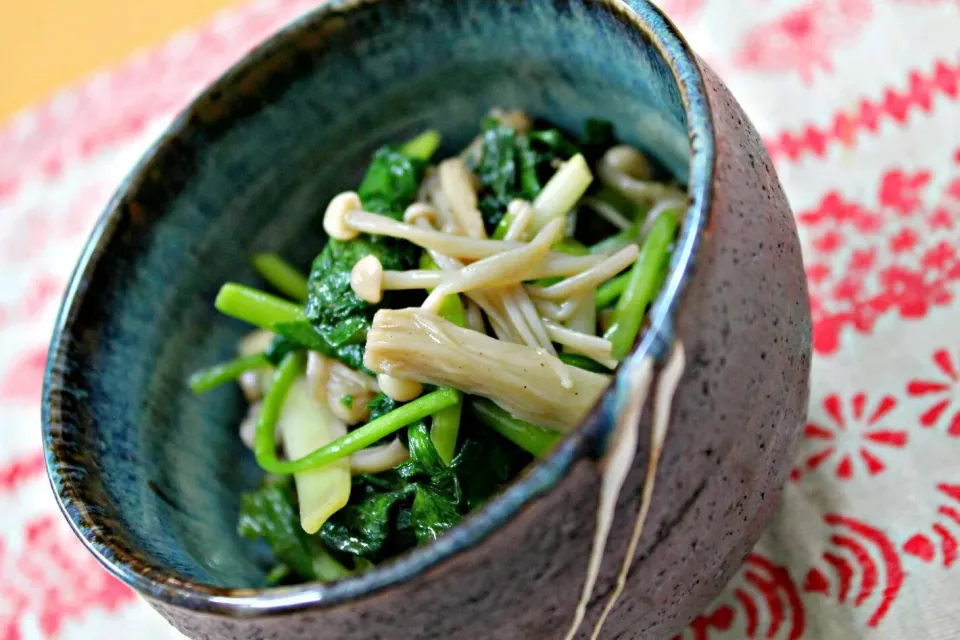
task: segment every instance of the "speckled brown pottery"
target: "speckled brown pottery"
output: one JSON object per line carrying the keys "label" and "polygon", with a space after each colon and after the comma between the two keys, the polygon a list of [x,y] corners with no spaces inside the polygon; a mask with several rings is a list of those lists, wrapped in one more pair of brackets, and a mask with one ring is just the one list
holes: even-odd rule
{"label": "speckled brown pottery", "polygon": [[[628,372],[647,354],[662,360],[675,337],[686,346],[687,367],[673,404],[673,418],[657,480],[652,508],[623,597],[603,629],[606,638],[669,638],[714,597],[752,547],[776,505],[807,403],[811,328],[803,269],[792,215],[759,137],[733,98],[657,10],[642,0],[373,0],[328,2],[257,49],[203,94],[173,125],[126,181],[93,234],[70,286],[51,347],[44,397],[44,438],[49,476],[67,519],[106,568],[142,593],[172,624],[194,639],[464,638],[468,640],[563,637],[583,583],[594,526],[604,442],[626,400]],[[234,388],[194,398],[182,383],[189,371],[227,356],[244,327],[215,315],[211,302],[220,282],[245,277],[247,257],[256,250],[277,250],[304,265],[323,242],[319,211],[332,194],[355,183],[373,148],[432,126],[441,129],[449,153],[469,139],[484,112],[494,105],[524,108],[575,132],[590,115],[611,119],[621,137],[642,147],[689,184],[690,201],[669,278],[653,310],[651,327],[583,427],[492,502],[435,543],[341,583],[265,590],[262,552],[234,534],[238,493],[257,482],[258,471],[233,430],[244,406]],[[581,634],[592,628],[618,569],[636,513],[648,450],[649,408],[643,418],[635,468],[622,492],[600,579]]]}

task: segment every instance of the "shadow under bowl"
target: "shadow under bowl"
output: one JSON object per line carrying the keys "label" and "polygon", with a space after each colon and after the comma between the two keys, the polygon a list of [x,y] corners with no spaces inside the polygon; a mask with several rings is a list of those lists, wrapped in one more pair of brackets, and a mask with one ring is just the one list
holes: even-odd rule
{"label": "shadow under bowl", "polygon": [[[44,389],[43,434],[48,471],[62,510],[78,535],[108,569],[139,592],[180,630],[193,638],[377,638],[401,632],[407,638],[543,638],[563,636],[582,587],[594,528],[606,436],[630,395],[626,371],[643,356],[663,357],[675,339],[683,342],[688,357],[657,479],[655,499],[623,597],[604,628],[612,636],[668,638],[717,593],[755,542],[777,501],[807,404],[811,328],[805,281],[793,218],[759,137],[735,101],[658,11],[645,1],[366,0],[328,2],[263,44],[202,94],[171,126],[123,184],[89,240],[66,295],[51,347]],[[689,186],[689,205],[666,284],[651,313],[651,326],[583,426],[490,503],[436,542],[340,583],[264,589],[266,558],[234,532],[240,492],[256,485],[260,471],[235,434],[244,404],[233,388],[194,397],[183,382],[194,369],[231,356],[244,326],[216,315],[211,302],[224,280],[253,282],[247,264],[254,251],[276,251],[305,266],[323,243],[322,209],[333,195],[356,184],[374,148],[435,127],[444,135],[442,154],[455,152],[473,136],[481,117],[493,106],[520,108],[575,133],[590,116],[612,120],[621,140],[641,147]],[[635,468],[626,481],[584,630],[597,618],[623,558],[644,482],[650,415],[644,411]]]}

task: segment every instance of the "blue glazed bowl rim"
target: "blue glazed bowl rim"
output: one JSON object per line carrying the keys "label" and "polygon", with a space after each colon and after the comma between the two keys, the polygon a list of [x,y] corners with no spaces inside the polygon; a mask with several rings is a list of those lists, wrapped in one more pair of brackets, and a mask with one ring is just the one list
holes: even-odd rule
{"label": "blue glazed bowl rim", "polygon": [[64,349],[76,330],[72,312],[80,305],[95,267],[112,243],[124,200],[142,181],[159,152],[191,127],[191,115],[211,96],[230,85],[230,79],[256,68],[266,54],[281,48],[338,13],[380,0],[329,0],[284,27],[248,53],[208,87],[177,118],[143,156],[110,201],[87,242],[71,278],[54,329],[44,379],[42,411],[42,436],[47,473],[60,509],[78,538],[109,572],[145,596],[182,608],[235,617],[260,617],[305,609],[330,606],[370,595],[407,582],[478,544],[522,511],[527,504],[556,486],[580,458],[599,455],[613,424],[612,418],[629,393],[627,379],[636,363],[649,356],[661,361],[673,340],[673,320],[692,269],[709,215],[716,161],[716,139],[700,61],[673,24],[647,0],[582,0],[587,4],[611,7],[654,47],[668,65],[679,88],[687,119],[691,153],[687,209],[675,248],[669,275],[652,309],[648,331],[618,369],[615,379],[584,423],[544,459],[537,462],[502,493],[441,538],[363,574],[333,583],[311,583],[287,587],[261,588],[229,588],[183,580],[146,563],[105,534],[95,515],[95,505],[66,503],[65,492],[77,483],[64,473],[66,462],[58,458],[53,429],[70,431],[59,415],[53,419],[51,395],[68,392],[63,382]]}

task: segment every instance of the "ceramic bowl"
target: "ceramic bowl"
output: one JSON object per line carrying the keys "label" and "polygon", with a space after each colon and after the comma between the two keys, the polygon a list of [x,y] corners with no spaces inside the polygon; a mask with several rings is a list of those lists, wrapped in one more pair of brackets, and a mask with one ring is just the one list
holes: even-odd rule
{"label": "ceramic bowl", "polygon": [[[604,637],[669,638],[715,596],[754,544],[776,504],[807,403],[811,327],[803,269],[793,217],[760,139],[734,98],[656,9],[643,0],[357,0],[326,2],[249,54],[181,114],[125,181],[98,224],[75,271],[53,337],[44,391],[43,435],[50,480],[67,519],[93,555],[191,638],[331,639],[336,638],[558,638],[567,631],[584,581],[594,528],[606,441],[629,399],[631,370],[646,356],[662,360],[675,339],[685,346],[687,365],[676,394],[651,509],[623,595],[604,628]],[[373,149],[432,127],[440,129],[450,153],[471,138],[482,115],[494,105],[522,108],[575,133],[591,115],[612,120],[621,139],[640,146],[689,185],[689,202],[668,280],[652,312],[651,326],[583,426],[488,505],[436,542],[342,582],[266,589],[263,557],[235,533],[239,493],[258,482],[257,468],[235,433],[244,405],[236,391],[226,388],[197,399],[184,384],[189,371],[229,356],[245,327],[217,315],[211,303],[221,282],[248,278],[248,255],[274,249],[305,266],[323,242],[320,213],[332,194],[356,184]],[[649,447],[650,408],[642,414],[636,461],[626,481],[582,634],[588,633],[613,585],[637,511]]]}

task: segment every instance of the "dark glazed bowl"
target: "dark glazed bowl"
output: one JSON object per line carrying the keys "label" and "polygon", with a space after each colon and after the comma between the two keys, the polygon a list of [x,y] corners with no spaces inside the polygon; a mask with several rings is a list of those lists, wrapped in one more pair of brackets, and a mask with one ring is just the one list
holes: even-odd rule
{"label": "dark glazed bowl", "polygon": [[[133,172],[102,217],[76,269],[52,342],[44,394],[43,432],[49,474],[64,513],[82,540],[109,570],[143,594],[171,623],[192,638],[539,638],[563,637],[582,587],[595,523],[604,442],[626,401],[628,373],[643,356],[662,358],[675,338],[686,346],[687,366],[673,405],[673,418],[657,479],[654,502],[623,597],[604,628],[604,637],[667,638],[696,614],[729,578],[758,537],[776,504],[807,403],[811,329],[804,277],[793,218],[760,139],[736,102],[658,11],[643,0],[369,0],[329,2],[264,44],[205,92],[175,123]],[[189,371],[227,356],[244,327],[217,316],[211,305],[219,283],[248,275],[247,257],[257,250],[277,250],[305,265],[323,242],[320,212],[332,194],[355,184],[373,148],[437,126],[451,153],[471,137],[482,115],[493,105],[523,108],[575,132],[590,115],[611,119],[621,137],[642,147],[689,184],[690,204],[667,283],[654,308],[650,329],[582,428],[496,499],[435,543],[343,582],[264,590],[263,557],[234,533],[239,492],[257,482],[257,469],[234,432],[243,407],[236,390],[224,389],[196,399],[183,384]],[[637,510],[648,450],[649,409],[643,414],[638,454],[620,500],[598,584],[581,633],[588,633],[611,589]]]}

